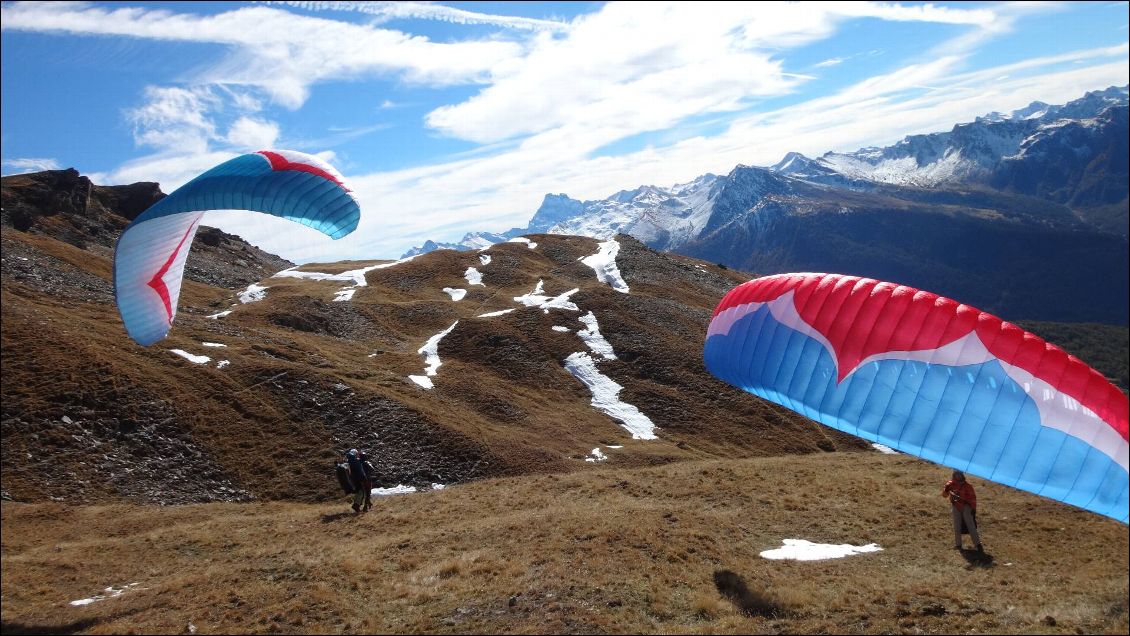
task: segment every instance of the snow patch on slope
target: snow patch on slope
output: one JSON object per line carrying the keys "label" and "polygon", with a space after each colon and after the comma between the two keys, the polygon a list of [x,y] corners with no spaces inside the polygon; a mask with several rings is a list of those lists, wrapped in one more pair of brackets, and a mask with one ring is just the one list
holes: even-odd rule
{"label": "snow patch on slope", "polygon": [[351,300],[357,288],[367,286],[366,274],[371,271],[389,268],[413,260],[417,255],[389,262],[342,272],[338,274],[332,274],[317,272],[298,271],[297,266],[276,273],[273,277],[278,278],[294,278],[319,281],[337,281],[349,282],[353,284],[342,288],[335,293],[334,301],[339,302]]}
{"label": "snow patch on slope", "polygon": [[569,356],[565,361],[565,368],[586,386],[592,394],[591,404],[611,417],[621,422],[621,426],[632,435],[633,439],[649,440],[658,438],[654,432],[656,425],[636,407],[621,401],[618,396],[623,387],[599,371],[594,360],[587,353],[577,352]]}
{"label": "snow patch on slope", "polygon": [[445,330],[431,337],[417,352],[425,356],[425,375],[412,375],[408,378],[425,389],[432,389],[434,386],[431,377],[437,375],[438,369],[442,364],[438,352],[438,347],[440,340],[451,332],[458,323],[458,320]]}
{"label": "snow patch on slope", "polygon": [[486,286],[482,281],[482,273],[473,267],[468,267],[464,274],[464,276],[470,285],[475,285]]}
{"label": "snow patch on slope", "polygon": [[617,291],[623,293],[629,293],[629,287],[624,280],[615,262],[621,245],[615,239],[599,243],[599,251],[595,254],[578,259],[583,263],[593,269],[599,281],[607,284]]}
{"label": "snow patch on slope", "polygon": [[591,310],[585,316],[581,316],[578,320],[586,325],[586,329],[580,330],[576,333],[585,343],[592,352],[600,356],[605,360],[616,360],[617,358],[611,345],[603,336],[600,332],[596,317]]}
{"label": "snow patch on slope", "polygon": [[761,552],[760,556],[767,559],[779,560],[783,559],[808,561],[841,558],[856,554],[881,551],[881,547],[874,543],[861,546],[856,546],[848,544],[820,544],[798,539],[785,539],[781,548]]}
{"label": "snow patch on slope", "polygon": [[261,301],[265,298],[268,287],[253,283],[237,296],[242,304]]}
{"label": "snow patch on slope", "polygon": [[514,297],[515,301],[520,303],[527,307],[536,307],[541,309],[548,314],[550,309],[560,309],[572,311],[579,311],[578,306],[568,300],[570,296],[579,291],[578,287],[554,297],[547,296],[544,291],[544,282],[540,279],[532,292],[522,296]]}

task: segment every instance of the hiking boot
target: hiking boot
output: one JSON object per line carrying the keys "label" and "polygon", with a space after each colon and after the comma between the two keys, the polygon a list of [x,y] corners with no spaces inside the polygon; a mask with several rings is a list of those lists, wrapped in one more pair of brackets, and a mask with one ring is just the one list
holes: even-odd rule
{"label": "hiking boot", "polygon": [[355,504],[351,506],[352,510],[356,513],[360,513],[360,509],[358,505]]}
{"label": "hiking boot", "polygon": [[978,553],[983,555],[984,554],[984,550],[982,544],[977,544],[976,549]]}

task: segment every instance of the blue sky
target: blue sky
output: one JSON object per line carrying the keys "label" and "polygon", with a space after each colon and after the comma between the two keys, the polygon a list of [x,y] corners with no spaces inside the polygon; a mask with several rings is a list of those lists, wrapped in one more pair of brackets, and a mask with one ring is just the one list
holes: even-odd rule
{"label": "blue sky", "polygon": [[300,150],[321,156],[345,174],[363,206],[359,231],[337,242],[285,221],[244,213],[213,213],[205,220],[295,261],[391,258],[426,239],[458,240],[465,231],[523,228],[547,192],[591,200],[643,184],[669,185],[742,165],[772,165],[789,150],[815,155],[891,143],[908,134],[942,130],[987,112],[1017,109],[1035,100],[1061,104],[1092,90],[1129,83],[1127,3],[738,3],[363,3],[359,2],[173,3],[3,3],[0,26],[3,174],[72,166],[102,185],[158,180],[167,193],[209,167],[238,154],[270,147]]}

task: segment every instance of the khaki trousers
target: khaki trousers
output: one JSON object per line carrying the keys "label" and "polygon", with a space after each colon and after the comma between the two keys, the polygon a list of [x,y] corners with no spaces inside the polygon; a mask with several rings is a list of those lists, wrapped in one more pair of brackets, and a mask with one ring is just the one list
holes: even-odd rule
{"label": "khaki trousers", "polygon": [[964,506],[959,509],[958,506],[951,504],[951,514],[953,522],[954,534],[954,547],[962,547],[962,524],[963,518],[975,546],[980,545],[981,541],[971,510],[970,506]]}

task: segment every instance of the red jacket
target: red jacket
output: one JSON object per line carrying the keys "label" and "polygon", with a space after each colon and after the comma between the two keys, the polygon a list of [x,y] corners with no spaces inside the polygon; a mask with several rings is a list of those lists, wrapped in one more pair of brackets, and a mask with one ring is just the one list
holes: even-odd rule
{"label": "red jacket", "polygon": [[953,504],[960,510],[967,504],[973,509],[976,510],[976,495],[973,487],[968,481],[960,482],[950,480],[945,485],[943,489],[943,496],[949,496]]}

